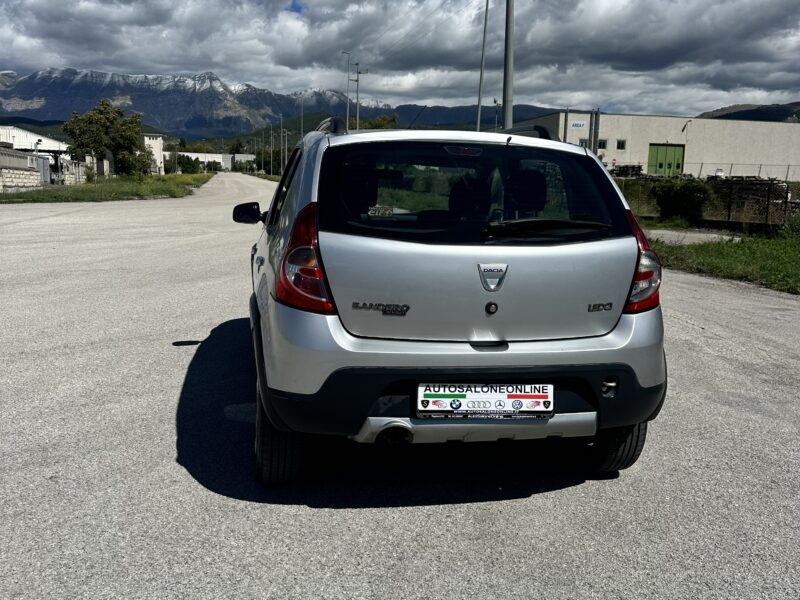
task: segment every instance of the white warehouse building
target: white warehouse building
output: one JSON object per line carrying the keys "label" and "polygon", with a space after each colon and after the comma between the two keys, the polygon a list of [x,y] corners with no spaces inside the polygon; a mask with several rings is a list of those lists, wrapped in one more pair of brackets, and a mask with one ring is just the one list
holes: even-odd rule
{"label": "white warehouse building", "polygon": [[717,174],[728,176],[755,176],[800,182],[800,123],[768,122],[690,117],[611,114],[596,112],[560,110],[534,119],[516,123],[513,129],[522,132],[536,127],[545,129],[553,138],[591,148],[609,168],[625,165],[639,165],[644,173],[659,175],[689,174],[699,177]]}
{"label": "white warehouse building", "polygon": [[66,153],[69,145],[60,141],[14,126],[0,126],[0,142],[9,144],[12,149],[24,151],[55,153]]}
{"label": "white warehouse building", "polygon": [[161,174],[165,173],[164,166],[163,139],[165,135],[157,133],[144,133],[144,143],[146,148],[150,149],[152,155],[151,172],[157,174]]}

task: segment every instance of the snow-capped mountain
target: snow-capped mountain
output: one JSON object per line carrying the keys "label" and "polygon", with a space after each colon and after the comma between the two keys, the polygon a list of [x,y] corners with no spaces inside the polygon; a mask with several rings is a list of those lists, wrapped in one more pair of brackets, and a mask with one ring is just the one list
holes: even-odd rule
{"label": "snow-capped mountain", "polygon": [[[345,94],[333,90],[313,89],[291,94],[280,94],[245,83],[229,86],[212,72],[189,75],[134,75],[68,68],[50,68],[20,77],[14,71],[0,71],[0,116],[14,116],[45,120],[66,120],[74,112],[86,112],[96,105],[100,99],[107,98],[126,111],[142,113],[144,123],[187,138],[226,136],[250,132],[280,120],[299,116],[301,108],[306,113],[317,112],[345,115],[347,102]],[[465,123],[474,118],[476,107],[428,107],[412,104],[393,107],[379,101],[363,99],[360,112],[362,120],[397,111],[401,125],[416,119],[417,124],[435,125]],[[516,105],[515,113],[516,118],[527,118],[546,112],[538,107]],[[485,106],[484,121],[493,120],[493,113]],[[354,99],[351,95],[351,114],[355,114]]]}
{"label": "snow-capped mountain", "polygon": [[0,114],[28,117],[43,120],[60,120],[69,118],[73,111],[84,112],[92,108],[101,98],[109,98],[116,105],[126,110],[142,113],[144,122],[162,129],[194,137],[201,135],[225,135],[233,131],[250,131],[266,124],[274,117],[270,106],[245,107],[239,102],[236,93],[214,74],[209,72],[193,75],[132,75],[66,68],[62,69],[49,68],[23,77],[0,77]]}
{"label": "snow-capped mountain", "polygon": [[95,106],[100,99],[107,98],[126,111],[142,113],[144,122],[164,130],[189,137],[220,136],[248,132],[279,121],[281,116],[288,119],[299,115],[301,104],[304,111],[344,114],[347,100],[343,94],[329,90],[310,90],[289,95],[279,94],[247,84],[228,85],[213,73],[209,72],[192,75],[133,75],[67,68],[50,68],[22,77],[11,71],[0,71],[0,115],[10,115],[45,120],[61,120],[69,118],[73,111],[84,112]]}

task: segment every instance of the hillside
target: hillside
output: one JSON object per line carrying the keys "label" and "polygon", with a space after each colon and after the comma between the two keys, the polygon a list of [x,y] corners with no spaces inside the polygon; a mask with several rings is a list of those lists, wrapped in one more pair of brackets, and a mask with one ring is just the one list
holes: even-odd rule
{"label": "hillside", "polygon": [[[316,113],[342,115],[346,114],[347,102],[345,95],[338,91],[314,89],[291,94],[281,94],[247,84],[229,85],[211,72],[189,75],[132,75],[66,68],[58,69],[50,68],[21,77],[10,71],[0,71],[0,117],[22,117],[43,121],[64,121],[73,111],[87,112],[102,98],[110,98],[115,105],[128,111],[142,113],[144,123],[187,139],[211,138],[250,134],[280,121],[299,116],[301,108],[307,114]],[[476,106],[428,106],[409,104],[393,107],[387,104],[362,103],[361,117],[367,120],[385,114],[398,113],[400,126],[416,125],[438,127],[470,122],[475,119]],[[547,113],[550,109],[527,105],[516,105],[514,118],[525,119]],[[494,124],[494,106],[486,106],[483,111],[483,123]],[[355,103],[350,99],[351,114],[355,115]]]}
{"label": "hillside", "polygon": [[788,103],[790,104],[756,105],[746,104],[729,106],[699,114],[698,118],[708,118],[742,120],[778,122],[800,122],[800,102]]}

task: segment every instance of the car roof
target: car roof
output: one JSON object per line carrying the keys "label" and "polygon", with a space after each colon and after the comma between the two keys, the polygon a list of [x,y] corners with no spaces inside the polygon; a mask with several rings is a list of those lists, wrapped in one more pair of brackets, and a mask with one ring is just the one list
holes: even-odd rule
{"label": "car roof", "polygon": [[336,146],[359,143],[372,142],[423,141],[497,144],[521,146],[552,149],[582,155],[586,155],[586,150],[579,146],[556,141],[506,133],[495,133],[454,130],[360,130],[350,132],[346,134],[324,134],[331,146]]}

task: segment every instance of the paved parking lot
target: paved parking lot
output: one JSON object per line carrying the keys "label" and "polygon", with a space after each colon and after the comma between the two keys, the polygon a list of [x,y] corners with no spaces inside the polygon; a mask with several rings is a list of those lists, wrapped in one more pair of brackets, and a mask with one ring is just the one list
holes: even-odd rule
{"label": "paved parking lot", "polygon": [[267,199],[275,185],[239,174],[218,175],[197,194],[183,199],[86,204],[0,206],[0,598],[84,597],[443,598],[796,598],[800,596],[800,410],[800,299],[738,283],[667,271],[663,292],[671,386],[664,412],[652,425],[642,460],[615,479],[594,480],[562,459],[560,446],[531,443],[388,449],[342,445],[320,450],[314,479],[292,490],[266,492],[252,481],[253,372],[247,317],[249,248],[258,230],[229,220],[235,202]]}

